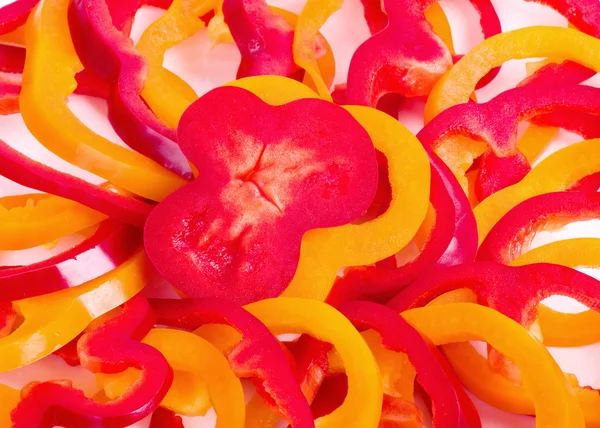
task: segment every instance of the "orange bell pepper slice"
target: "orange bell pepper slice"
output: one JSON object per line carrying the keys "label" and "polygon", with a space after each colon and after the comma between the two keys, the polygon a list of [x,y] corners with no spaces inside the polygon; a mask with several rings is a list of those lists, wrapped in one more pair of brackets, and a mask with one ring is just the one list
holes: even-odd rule
{"label": "orange bell pepper slice", "polygon": [[149,279],[152,268],[144,252],[140,249],[128,260],[113,271],[80,286],[40,296],[13,302],[13,307],[25,320],[9,335],[0,339],[0,374],[34,362],[50,354],[79,335],[92,320],[119,306],[142,290]]}
{"label": "orange bell pepper slice", "polygon": [[142,155],[109,141],[90,130],[71,111],[67,105],[67,99],[73,92],[77,85],[74,75],[84,69],[76,54],[69,31],[68,16],[69,0],[54,0],[40,3],[31,15],[26,26],[26,45],[27,51],[20,102],[20,109],[27,126],[34,136],[47,148],[70,163],[87,170],[133,193],[152,200],[158,201],[184,184],[185,180]]}
{"label": "orange bell pepper slice", "polygon": [[[600,314],[592,310],[587,310],[576,314],[559,312],[540,304],[539,313],[539,324],[543,341],[546,346],[563,347],[575,347],[600,342]],[[529,251],[510,263],[516,266],[540,262],[557,264],[573,268],[584,267],[595,268],[600,267],[600,238],[578,238],[553,242]]]}
{"label": "orange bell pepper slice", "polygon": [[562,149],[551,155],[536,166],[518,183],[502,190],[488,197],[474,209],[478,228],[479,244],[483,241],[493,226],[511,209],[528,198],[550,192],[564,191],[581,179],[593,173],[600,171],[600,153],[598,149],[600,138],[581,142]]}
{"label": "orange bell pepper slice", "polygon": [[[315,421],[316,426],[323,428],[337,428],[345,426],[355,426],[363,428],[378,428],[382,402],[382,387],[377,364],[366,343],[348,320],[334,308],[324,303],[313,300],[281,298],[268,299],[247,305],[244,308],[254,315],[269,328],[273,334],[277,335],[286,333],[307,334],[319,340],[333,344],[340,356],[348,377],[348,391],[344,404],[330,414]],[[239,339],[239,334],[230,327],[213,325],[200,327],[195,333],[208,339],[217,338],[219,348],[224,350],[231,349]],[[273,420],[252,419],[252,415],[248,413],[248,421],[245,427],[269,428]]]}
{"label": "orange bell pepper slice", "polygon": [[[536,417],[536,427],[585,427],[584,415],[571,386],[562,372],[547,350],[520,325],[507,317],[492,309],[472,303],[453,303],[409,310],[401,314],[406,320],[436,345],[442,345],[473,340],[483,340],[503,354],[511,358],[521,368],[523,387],[530,395]],[[478,378],[477,383],[487,383]]]}
{"label": "orange bell pepper slice", "polygon": [[10,412],[15,408],[18,403],[20,399],[20,391],[14,389],[4,385],[0,385],[0,426],[4,427],[8,427],[12,426],[12,421],[10,416]]}
{"label": "orange bell pepper slice", "polygon": [[38,246],[77,232],[94,225],[105,219],[105,215],[73,201],[47,194],[28,194],[24,195],[0,198],[0,250],[22,250]]}
{"label": "orange bell pepper slice", "polygon": [[[240,380],[236,377],[227,360],[220,351],[203,338],[187,332],[173,329],[154,328],[141,342],[157,348],[164,355],[174,371],[174,381],[169,391],[161,403],[162,406],[181,415],[190,416],[204,415],[209,408],[214,407],[217,417],[217,428],[243,428],[245,417],[245,405],[243,389]],[[133,368],[121,373],[108,375],[96,375],[108,398],[115,399],[121,396],[139,377],[140,372]]]}

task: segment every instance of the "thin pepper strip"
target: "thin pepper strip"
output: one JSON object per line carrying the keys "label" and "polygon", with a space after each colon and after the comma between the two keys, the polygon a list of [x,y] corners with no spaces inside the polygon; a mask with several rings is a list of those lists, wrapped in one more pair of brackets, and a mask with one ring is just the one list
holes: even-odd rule
{"label": "thin pepper strip", "polygon": [[34,136],[49,149],[64,159],[104,178],[125,189],[148,199],[159,200],[185,183],[184,180],[141,155],[112,143],[92,132],[76,118],[67,106],[66,100],[75,88],[74,74],[82,69],[71,40],[67,18],[69,4],[69,0],[57,0],[42,3],[31,16],[26,27],[28,52],[23,77],[23,86],[20,98],[20,108],[26,124]]}
{"label": "thin pepper strip", "polygon": [[181,417],[177,415],[173,412],[163,407],[158,407],[154,412],[151,419],[149,427],[152,428],[184,428],[183,422]]}
{"label": "thin pepper strip", "polygon": [[[291,333],[306,334],[323,342],[331,343],[339,353],[348,376],[348,393],[343,405],[330,414],[315,420],[316,426],[330,428],[344,426],[358,426],[368,428],[378,427],[382,403],[382,393],[380,376],[376,363],[365,342],[347,319],[335,309],[319,301],[289,298],[277,298],[264,300],[245,306],[253,314],[275,334]],[[231,336],[230,332],[221,330],[222,334]]]}
{"label": "thin pepper strip", "polygon": [[93,372],[115,373],[133,367],[143,371],[140,379],[116,399],[102,404],[84,396],[83,391],[73,388],[69,383],[56,381],[31,383],[23,389],[20,402],[11,414],[14,427],[91,426],[95,425],[114,426],[126,426],[141,420],[153,411],[167,393],[173,378],[173,373],[165,357],[156,349],[139,341],[154,325],[153,315],[144,295],[138,294],[124,304],[122,312],[91,331],[84,334],[78,342],[78,351],[82,366]]}
{"label": "thin pepper strip", "polygon": [[480,203],[474,210],[477,223],[480,245],[495,224],[512,208],[529,198],[546,193],[566,190],[583,178],[600,171],[600,155],[597,149],[600,139],[595,139],[582,142],[563,148],[542,161],[537,165],[518,183],[500,191]]}
{"label": "thin pepper strip", "polygon": [[73,200],[123,222],[139,227],[143,226],[146,218],[154,206],[144,201],[115,192],[106,186],[95,186],[84,180],[45,165],[27,157],[4,142],[0,140],[0,175],[24,186]]}
{"label": "thin pepper strip", "polygon": [[0,372],[6,372],[38,360],[48,355],[80,334],[92,320],[119,306],[139,292],[146,284],[152,273],[150,263],[141,249],[127,261],[111,272],[81,286],[28,299],[13,302],[13,306],[24,320],[10,335],[0,339],[0,351],[3,357],[0,363]]}
{"label": "thin pepper strip", "polygon": [[557,230],[565,225],[573,222],[600,218],[600,193],[570,191],[549,193],[535,196],[522,202],[507,213],[495,224],[479,247],[477,260],[508,264],[522,254],[527,252],[531,241],[540,230]]}
{"label": "thin pepper strip", "polygon": [[[245,403],[241,382],[235,375],[226,358],[209,342],[196,335],[183,331],[161,328],[155,328],[146,335],[141,342],[155,348],[163,354],[174,371],[173,384],[161,403],[162,409],[168,409],[182,415],[195,416],[206,413],[207,408],[214,407],[217,417],[217,428],[244,428]],[[106,395],[113,400],[119,397],[140,377],[139,372],[131,369],[120,374],[102,375],[99,380],[103,384]],[[208,396],[204,397],[201,391],[207,389]],[[190,377],[195,381],[191,382]]]}
{"label": "thin pepper strip", "polygon": [[[106,0],[91,2],[76,0],[71,5],[70,25],[76,40],[81,40],[75,46],[83,64],[108,80],[115,81],[108,101],[109,119],[115,130],[123,140],[130,147],[184,178],[190,179],[192,175],[189,164],[176,143],[176,131],[164,125],[151,111],[140,96],[144,83],[147,65],[143,56],[135,50],[132,40],[114,20]],[[131,8],[121,3],[117,9],[132,19],[136,7]],[[136,0],[132,6],[140,5]]]}
{"label": "thin pepper strip", "polygon": [[388,350],[405,353],[416,370],[417,374],[417,380],[432,401],[433,426],[440,427],[481,427],[481,422],[476,409],[445,359],[439,352],[436,347],[420,336],[417,331],[392,309],[371,302],[350,302],[341,306],[340,310],[360,331],[371,327],[381,335],[381,343]]}
{"label": "thin pepper strip", "polygon": [[[541,303],[539,310],[539,325],[545,346],[566,347],[572,347],[589,345],[600,341],[600,315],[591,309],[575,314],[555,311]],[[552,263],[574,268],[586,267],[591,268],[600,267],[598,256],[600,252],[600,239],[594,238],[578,238],[553,242],[531,250],[512,261],[510,265],[517,266],[527,265],[533,263]]]}
{"label": "thin pepper strip", "polygon": [[101,224],[93,236],[72,248],[62,253],[43,261],[25,266],[9,267],[0,270],[0,299],[8,301],[19,300],[41,295],[71,287],[75,287],[94,279],[109,272],[127,260],[140,245],[142,236],[139,230],[109,220]]}
{"label": "thin pepper strip", "polygon": [[20,250],[38,246],[77,232],[98,223],[107,217],[103,214],[70,200],[46,194],[29,194],[18,196],[12,196],[0,198],[0,250]]}
{"label": "thin pepper strip", "polygon": [[17,0],[0,8],[0,34],[6,34],[11,32],[22,26],[26,21],[31,12],[39,2],[39,0]]}
{"label": "thin pepper strip", "polygon": [[241,307],[226,300],[208,298],[185,300],[151,299],[151,305],[156,313],[159,324],[192,330],[206,324],[224,324],[237,330],[235,337],[239,339],[233,342],[227,354],[230,364],[239,377],[250,377],[254,379],[259,391],[265,394],[280,414],[295,427],[313,426],[310,409],[298,385],[283,349],[275,338],[261,322]]}
{"label": "thin pepper strip", "polygon": [[492,309],[470,303],[455,303],[409,310],[401,314],[411,325],[437,345],[475,340],[483,340],[513,360],[521,369],[524,385],[530,393],[534,404],[536,416],[536,427],[585,427],[584,417],[580,406],[571,387],[548,351],[525,331],[519,324]]}

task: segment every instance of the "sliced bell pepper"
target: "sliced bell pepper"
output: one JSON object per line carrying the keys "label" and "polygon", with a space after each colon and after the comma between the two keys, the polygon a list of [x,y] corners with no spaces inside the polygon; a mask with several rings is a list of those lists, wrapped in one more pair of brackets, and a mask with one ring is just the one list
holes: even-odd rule
{"label": "sliced bell pepper", "polygon": [[11,267],[0,269],[0,299],[4,301],[20,300],[45,294],[80,285],[107,273],[126,261],[139,246],[142,240],[142,236],[139,230],[109,220],[101,224],[93,236],[72,248],[62,253],[43,261],[25,266]]}
{"label": "sliced bell pepper", "polygon": [[84,396],[83,391],[73,388],[68,381],[31,382],[22,390],[20,402],[10,415],[15,427],[89,426],[97,425],[112,426],[128,426],[146,417],[156,408],[167,393],[173,378],[173,373],[165,357],[156,349],[138,341],[154,326],[154,318],[146,298],[139,294],[124,304],[122,312],[91,331],[84,334],[78,342],[78,351],[82,366],[93,372],[116,373],[132,367],[142,370],[141,378],[116,399],[104,403],[100,403]]}
{"label": "sliced bell pepper", "polygon": [[237,75],[237,79],[246,77],[262,75],[276,75],[293,78],[302,78],[303,72],[295,62],[292,53],[292,46],[294,35],[293,27],[281,16],[272,11],[268,6],[265,0],[223,0],[222,9],[225,23],[229,26],[232,35],[241,53],[241,60]]}
{"label": "sliced bell pepper", "polygon": [[158,407],[154,412],[151,419],[149,427],[152,428],[184,428],[182,418],[171,411],[162,407]]}
{"label": "sliced bell pepper", "polygon": [[[191,297],[226,297],[243,304],[278,295],[287,287],[296,269],[302,237],[307,230],[344,225],[361,217],[366,211],[374,196],[377,182],[375,152],[368,134],[352,116],[342,108],[318,99],[303,99],[280,106],[270,106],[249,91],[232,87],[222,87],[209,92],[193,104],[182,117],[178,130],[179,144],[186,155],[202,173],[202,177],[171,195],[153,211],[145,226],[145,245],[149,255],[160,272],[185,294]],[[206,145],[202,141],[221,142]]]}
{"label": "sliced bell pepper", "polygon": [[507,213],[495,224],[479,247],[477,260],[486,261],[493,261],[504,264],[508,264],[522,254],[528,252],[530,242],[540,230],[556,230],[572,222],[600,218],[600,193],[594,193],[573,191],[548,193],[536,196],[522,202]]}
{"label": "sliced bell pepper", "polygon": [[[591,309],[578,313],[565,313],[556,311],[542,304],[539,308],[539,325],[545,346],[566,347],[572,347],[589,345],[600,341],[600,315]],[[579,238],[553,242],[531,250],[523,254],[512,262],[511,265],[518,266],[534,263],[553,263],[573,268],[584,267],[595,268],[600,267],[598,256],[600,252],[600,239],[592,238]]]}
{"label": "sliced bell pepper", "polygon": [[371,327],[381,335],[381,343],[388,350],[405,353],[416,370],[418,382],[432,400],[433,427],[480,427],[481,423],[478,412],[444,358],[435,346],[420,336],[418,332],[393,310],[375,303],[363,302],[351,302],[341,306],[340,310],[360,331]]}
{"label": "sliced bell pepper", "polygon": [[521,369],[524,387],[529,391],[535,410],[537,426],[552,427],[585,427],[583,413],[572,389],[564,375],[547,350],[517,323],[492,309],[470,303],[455,303],[409,310],[401,314],[411,325],[437,345],[475,340],[483,340],[513,360]]}
{"label": "sliced bell pepper", "polygon": [[[479,80],[491,69],[511,59],[538,57],[548,57],[568,59],[579,63],[595,70],[600,70],[600,61],[588,53],[598,47],[598,40],[575,30],[552,27],[532,27],[499,34],[486,40],[472,50],[435,85],[428,99],[425,109],[425,119],[426,123],[443,111],[454,105],[468,102],[471,95]],[[456,176],[461,177],[475,159],[485,152],[485,145],[463,137],[454,137],[446,140],[442,146],[437,148],[437,152],[451,167]],[[460,161],[452,160],[450,156],[460,152]],[[463,185],[467,184],[463,179]]]}
{"label": "sliced bell pepper", "polygon": [[23,76],[23,85],[20,98],[20,109],[27,126],[38,140],[49,149],[64,159],[104,178],[125,189],[148,199],[160,200],[186,182],[182,179],[141,155],[112,143],[92,132],[77,119],[67,106],[67,98],[75,88],[76,83],[73,76],[82,69],[71,40],[67,16],[70,0],[57,0],[50,2],[43,2],[31,17],[26,27],[28,52]]}
{"label": "sliced bell pepper", "polygon": [[[164,56],[167,49],[190,37],[204,27],[202,21],[195,18],[214,6],[214,0],[175,0],[167,12],[160,18],[149,26],[142,35],[137,45],[137,49],[146,59],[148,63],[148,74],[146,78],[146,83],[142,91],[142,96],[156,115],[169,127],[176,128],[183,113],[198,97],[193,89],[183,80],[173,73],[163,67]],[[330,84],[333,80],[335,73],[335,64],[331,49],[324,39],[326,53],[318,59],[319,69],[323,72],[324,78]],[[296,15],[282,9],[272,8],[273,12],[280,14],[291,26],[295,27],[297,19]],[[223,16],[217,12],[214,19],[218,19]]]}
{"label": "sliced bell pepper", "polygon": [[0,198],[0,250],[20,250],[38,246],[77,232],[98,223],[107,216],[75,202],[58,197],[45,194],[28,194]]}
{"label": "sliced bell pepper", "polygon": [[145,285],[151,275],[151,265],[142,251],[138,251],[127,261],[111,272],[78,287],[14,302],[13,307],[24,320],[10,335],[0,339],[0,351],[3,357],[0,362],[0,372],[5,372],[36,361],[48,355],[80,334],[92,320],[120,305],[138,293]]}
{"label": "sliced bell pepper", "polygon": [[0,8],[0,34],[6,34],[11,32],[22,26],[26,21],[31,12],[39,2],[39,0],[16,0]]}
{"label": "sliced bell pepper", "polygon": [[45,165],[26,156],[0,140],[0,175],[24,186],[53,194],[73,200],[121,221],[139,227],[143,226],[147,217],[154,205],[112,190],[110,186],[95,186],[84,180]]}
{"label": "sliced bell pepper", "polygon": [[157,316],[158,323],[172,327],[193,330],[205,324],[223,324],[236,331],[233,335],[226,335],[221,338],[222,341],[231,338],[224,350],[234,371],[238,377],[252,377],[259,391],[287,421],[297,427],[313,426],[310,409],[299,387],[285,352],[277,340],[261,322],[241,307],[227,300],[213,299],[202,299],[180,300],[152,299],[151,304]]}
{"label": "sliced bell pepper", "polygon": [[12,422],[10,418],[10,412],[15,408],[19,401],[20,397],[20,391],[14,389],[4,385],[0,385],[0,424],[7,427],[11,426]]}
{"label": "sliced bell pepper", "polygon": [[[217,417],[217,428],[243,428],[245,411],[244,395],[240,381],[233,372],[226,358],[211,344],[197,335],[182,331],[162,328],[155,328],[146,335],[142,342],[155,348],[163,354],[174,371],[173,384],[161,403],[162,407],[155,411],[159,413],[161,408],[170,410],[181,415],[192,416],[203,415],[209,408],[214,407]],[[99,380],[104,386],[104,391],[109,398],[116,399],[125,393],[140,377],[139,371],[132,369],[118,374],[100,375]],[[203,390],[207,390],[208,396],[203,396]]]}
{"label": "sliced bell pepper", "polygon": [[[127,145],[184,178],[188,179],[192,177],[190,166],[176,143],[175,130],[164,125],[152,112],[144,102],[140,94],[144,85],[147,64],[143,56],[135,50],[132,40],[115,19],[111,12],[108,0],[89,2],[82,0],[72,2],[69,21],[74,40],[79,40],[75,47],[84,65],[110,81],[115,81],[108,102],[108,111],[109,119],[115,130]],[[113,8],[125,15],[125,22],[131,22],[139,4],[138,0],[115,3],[119,6]]]}
{"label": "sliced bell pepper", "polygon": [[[291,298],[275,298],[253,303],[244,307],[270,329],[273,334],[295,333],[308,335],[323,342],[331,343],[340,355],[348,378],[348,393],[342,405],[333,412],[316,420],[315,425],[320,427],[331,428],[343,426],[358,426],[366,428],[378,427],[382,406],[382,389],[380,377],[376,362],[367,345],[349,321],[334,308],[319,301]],[[212,336],[218,336],[223,342],[236,343],[236,335],[231,329],[221,328],[212,332]],[[271,425],[251,425],[255,427],[266,428]],[[202,328],[196,332],[203,335]]]}
{"label": "sliced bell pepper", "polygon": [[480,245],[495,224],[509,211],[520,203],[532,197],[546,193],[566,190],[583,178],[600,171],[600,155],[597,149],[600,140],[588,140],[564,148],[554,153],[534,167],[519,183],[504,189],[492,195],[477,206],[474,211],[477,222]]}

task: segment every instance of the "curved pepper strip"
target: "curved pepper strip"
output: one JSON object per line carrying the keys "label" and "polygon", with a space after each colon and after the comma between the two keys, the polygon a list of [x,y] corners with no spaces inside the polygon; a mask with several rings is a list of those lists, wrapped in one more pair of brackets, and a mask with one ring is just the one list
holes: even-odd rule
{"label": "curved pepper strip", "polygon": [[239,377],[252,377],[260,392],[268,397],[269,402],[295,427],[313,426],[310,409],[296,381],[287,356],[277,340],[261,322],[241,307],[227,300],[206,298],[186,300],[152,299],[151,304],[156,314],[158,323],[164,325],[192,330],[206,324],[224,324],[237,330],[235,338],[227,352],[227,356],[234,371]]}
{"label": "curved pepper strip", "polygon": [[381,335],[381,343],[386,349],[406,354],[417,373],[417,380],[432,401],[433,426],[440,427],[481,427],[481,422],[477,411],[450,367],[436,347],[427,341],[396,312],[389,308],[371,302],[352,302],[341,305],[340,310],[360,331],[371,327]]}
{"label": "curved pepper strip", "polygon": [[122,312],[91,331],[84,334],[78,342],[78,351],[82,366],[93,372],[116,373],[133,366],[142,371],[141,378],[116,399],[102,404],[84,396],[83,391],[74,388],[67,382],[62,381],[32,382],[23,389],[20,402],[11,414],[14,427],[90,426],[96,425],[113,426],[128,426],[146,417],[157,407],[169,389],[173,378],[173,372],[164,356],[156,349],[139,341],[154,326],[154,318],[146,298],[139,294],[124,304]]}
{"label": "curved pepper strip", "polygon": [[581,142],[564,148],[554,153],[534,167],[519,183],[501,190],[480,203],[474,210],[477,223],[480,245],[495,224],[509,211],[520,203],[532,197],[546,193],[566,190],[583,178],[600,171],[600,154],[597,149],[600,139],[595,139]]}
{"label": "curved pepper strip", "polygon": [[0,424],[3,426],[8,427],[12,425],[12,422],[10,418],[10,412],[15,408],[18,403],[20,399],[20,391],[14,389],[4,385],[0,385]]}
{"label": "curved pepper strip", "polygon": [[[554,27],[530,27],[497,35],[486,40],[472,50],[447,73],[434,87],[428,99],[425,109],[425,119],[426,123],[442,111],[454,105],[468,102],[471,95],[478,81],[493,68],[511,59],[542,57],[565,58],[579,63],[595,70],[600,70],[600,61],[589,53],[598,48],[600,43],[597,39],[574,30]],[[453,165],[451,169],[458,175],[462,174],[472,161],[485,151],[485,147],[481,144],[468,139],[455,137],[444,144],[450,153],[459,150],[463,158],[468,158],[467,165]],[[456,162],[452,162],[438,150],[444,160],[451,165]]]}
{"label": "curved pepper strip", "polygon": [[[108,103],[109,109],[109,119],[115,130],[127,145],[187,180],[193,176],[187,160],[177,145],[176,131],[164,125],[151,111],[140,96],[144,83],[147,65],[143,56],[135,50],[133,40],[115,24],[107,0],[91,1],[77,0],[72,3],[70,24],[75,39],[80,41],[75,46],[84,66],[94,71],[107,80],[116,82],[112,89]],[[130,8],[121,4],[117,9],[132,16],[137,7]],[[135,0],[132,6],[138,6],[139,2]]]}
{"label": "curved pepper strip", "polygon": [[13,302],[14,309],[25,319],[10,335],[0,339],[0,351],[3,357],[0,362],[0,372],[5,372],[31,363],[48,355],[80,334],[92,320],[117,307],[135,295],[146,285],[151,273],[151,266],[144,253],[140,250],[127,261],[111,272],[78,287],[19,301]]}
{"label": "curved pepper strip", "polygon": [[[343,404],[332,413],[315,420],[315,426],[327,428],[337,428],[343,426],[358,426],[366,428],[374,428],[378,426],[382,407],[382,393],[380,377],[376,362],[367,345],[349,321],[334,308],[321,302],[310,300],[288,298],[265,299],[246,306],[247,310],[254,315],[271,330],[273,334],[295,333],[308,335],[323,342],[331,343],[339,353],[348,377],[348,393]],[[231,337],[231,332],[222,330],[221,334],[230,336],[229,341],[236,340]]]}
{"label": "curved pepper strip", "polygon": [[50,167],[29,158],[0,140],[0,175],[24,186],[73,200],[123,222],[139,227],[143,226],[148,215],[153,208],[152,204],[112,191],[109,187],[93,185],[84,180]]}
{"label": "curved pepper strip", "polygon": [[530,244],[536,233],[542,230],[555,230],[573,222],[600,218],[600,193],[595,193],[571,191],[565,192],[548,193],[530,198],[513,208],[498,221],[490,231],[478,249],[477,261],[492,261],[504,264],[509,264],[522,254],[527,252]]}
{"label": "curved pepper strip", "polygon": [[42,295],[83,284],[109,272],[127,260],[140,245],[142,236],[139,230],[109,220],[101,224],[93,236],[72,248],[62,253],[43,261],[26,266],[12,267],[0,269],[0,299],[8,301],[19,300]]}
{"label": "curved pepper strip", "polygon": [[[10,45],[0,44],[0,79],[3,83],[2,90],[9,95],[19,95],[21,88],[21,79],[14,76],[11,74],[22,74],[25,62],[26,52],[23,47]],[[74,91],[75,94],[92,96],[107,99],[109,94],[109,85],[97,75],[88,69],[84,69],[75,76],[77,83],[77,87]],[[11,109],[2,109],[2,104],[0,104],[0,114],[9,114],[18,112],[19,106],[18,99],[13,106],[9,102],[7,106]],[[10,73],[8,76],[3,73]]]}
{"label": "curved pepper strip", "polygon": [[[209,342],[196,335],[183,331],[161,328],[154,328],[145,337],[141,342],[155,348],[163,354],[174,371],[173,384],[161,403],[162,407],[156,410],[160,413],[160,409],[168,409],[179,414],[189,416],[197,416],[205,413],[208,408],[214,407],[217,417],[217,428],[243,428],[245,411],[244,396],[241,383],[232,370],[226,358]],[[99,380],[103,384],[107,396],[112,399],[118,398],[139,379],[139,372],[131,370],[119,374],[101,375]],[[208,397],[202,396],[201,389],[207,389]]]}
{"label": "curved pepper strip", "polygon": [[[150,25],[142,35],[136,47],[148,62],[148,73],[142,96],[159,119],[172,128],[176,128],[183,113],[198,97],[194,90],[186,82],[176,75],[163,67],[165,51],[191,36],[203,28],[203,23],[195,17],[214,6],[214,0],[174,0],[172,5],[163,16]],[[319,66],[332,81],[335,74],[333,56],[329,47],[326,54],[319,59]],[[274,8],[273,10],[282,15],[290,25],[296,26],[296,15],[283,10]]]}
{"label": "curved pepper strip", "polygon": [[77,119],[67,106],[66,101],[75,88],[74,76],[82,67],[71,41],[67,16],[68,12],[69,0],[58,0],[42,3],[31,16],[26,27],[28,52],[23,77],[23,86],[20,98],[20,109],[26,124],[31,132],[42,144],[62,158],[97,175],[102,177],[131,192],[152,200],[160,200],[185,183],[183,179],[168,171],[152,161],[139,154],[110,142],[94,133]]}
{"label": "curved pepper strip", "polygon": [[[578,313],[566,313],[555,311],[542,304],[539,308],[539,325],[545,346],[564,347],[575,347],[600,342],[600,315],[591,309]],[[584,267],[595,268],[600,267],[598,256],[600,252],[600,239],[592,238],[579,238],[553,242],[531,250],[514,260],[510,265],[519,266],[535,263],[553,263],[573,268]]]}
{"label": "curved pepper strip", "polygon": [[276,75],[299,79],[304,73],[294,61],[291,48],[294,36],[293,27],[281,16],[271,10],[265,0],[224,0],[222,7],[224,21],[228,26],[241,54],[241,61],[237,73],[237,79],[261,75]]}
{"label": "curved pepper strip", "polygon": [[470,303],[455,303],[409,310],[401,314],[411,325],[437,345],[475,340],[482,340],[509,357],[518,365],[522,372],[524,387],[530,392],[535,409],[537,427],[584,427],[585,423],[582,411],[573,391],[562,372],[546,349],[526,332],[519,324],[492,309]]}
{"label": "curved pepper strip", "polygon": [[[600,104],[597,100],[600,96],[600,91],[589,86],[569,85],[550,86],[540,93],[539,87],[535,85],[526,85],[518,88],[508,90],[485,103],[471,103],[456,105],[445,110],[428,123],[418,135],[423,144],[435,151],[447,138],[460,134],[482,141],[491,149],[482,156],[477,181],[478,198],[482,199],[499,190],[520,181],[531,169],[527,160],[518,151],[517,135],[519,122],[530,119],[541,113],[556,112],[572,112],[576,114],[586,113],[595,117],[600,111]],[[577,132],[577,128],[565,124],[565,129]]]}
{"label": "curved pepper strip", "polygon": [[46,194],[29,194],[20,196],[12,196],[0,198],[0,250],[20,250],[38,246],[77,232],[98,223],[107,217],[106,216],[73,201]]}
{"label": "curved pepper strip", "polygon": [[0,8],[0,34],[6,34],[11,32],[22,26],[26,21],[31,12],[39,2],[39,0],[16,0]]}

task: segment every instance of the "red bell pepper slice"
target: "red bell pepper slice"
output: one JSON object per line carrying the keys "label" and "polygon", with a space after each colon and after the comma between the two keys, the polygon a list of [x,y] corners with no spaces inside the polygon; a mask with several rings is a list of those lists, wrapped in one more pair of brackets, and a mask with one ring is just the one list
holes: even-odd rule
{"label": "red bell pepper slice", "polygon": [[365,302],[350,302],[341,306],[340,311],[360,330],[373,329],[380,333],[383,346],[389,350],[406,353],[410,361],[417,371],[417,381],[431,399],[432,403],[433,427],[482,427],[478,412],[448,363],[436,347],[425,339],[395,311],[375,303]]}
{"label": "red bell pepper slice", "polygon": [[0,8],[0,34],[6,34],[15,30],[25,23],[31,11],[39,2],[39,0],[16,0]]}
{"label": "red bell pepper slice", "polygon": [[120,2],[101,0],[92,2],[81,0],[76,0],[71,4],[69,20],[75,47],[83,64],[107,80],[116,82],[112,89],[109,99],[109,118],[115,130],[128,146],[185,178],[193,178],[189,164],[176,143],[176,135],[174,130],[164,125],[151,111],[141,97],[146,69],[145,59],[136,51],[128,32],[135,12],[141,4],[139,0],[131,0]]}
{"label": "red bell pepper slice", "polygon": [[23,299],[49,293],[63,289],[77,286],[105,274],[127,260],[139,246],[143,237],[140,230],[111,220],[107,220],[101,224],[93,236],[69,250],[43,261],[26,266],[12,267],[0,270],[0,299],[10,301]]}
{"label": "red bell pepper slice", "polygon": [[580,180],[567,190],[577,191],[592,192],[597,192],[600,188],[600,172],[597,172],[586,177]]}
{"label": "red bell pepper slice", "polygon": [[146,218],[152,209],[153,205],[130,197],[124,196],[105,187],[93,185],[86,181],[59,171],[29,158],[14,149],[0,139],[0,175],[27,187],[73,200],[125,223],[140,227],[144,225]]}
{"label": "red bell pepper slice", "polygon": [[298,265],[301,239],[306,230],[346,224],[363,216],[374,197],[377,183],[377,166],[374,148],[368,134],[347,111],[331,103],[318,99],[302,99],[279,106],[270,106],[249,91],[233,87],[221,87],[209,92],[194,103],[184,114],[179,123],[178,136],[181,149],[201,173],[201,177],[170,195],[154,209],[146,224],[144,237],[147,253],[159,271],[177,288],[190,297],[224,297],[243,304],[278,295],[288,286]]}
{"label": "red bell pepper slice", "polygon": [[513,208],[498,221],[490,231],[480,246],[477,256],[477,260],[484,261],[493,261],[504,264],[508,264],[525,252],[537,231],[560,228],[565,224],[577,221],[600,218],[600,194],[596,193],[572,191],[574,192],[556,192],[539,195],[526,200]]}
{"label": "red bell pepper slice", "polygon": [[173,373],[164,356],[154,348],[138,342],[154,326],[154,318],[147,301],[143,296],[138,294],[124,305],[122,313],[82,336],[78,343],[78,350],[82,365],[94,373],[116,373],[132,367],[143,371],[140,379],[122,396],[118,399],[102,404],[84,396],[83,392],[74,388],[67,382],[35,382],[27,386],[22,392],[22,399],[11,414],[14,427],[18,427],[90,426],[127,426],[136,422],[148,415],[157,407],[168,391],[173,378]]}
{"label": "red bell pepper slice", "polygon": [[151,419],[149,428],[184,428],[183,422],[181,417],[175,414],[174,412],[163,407],[158,407],[154,412]]}
{"label": "red bell pepper slice", "polygon": [[435,220],[424,247],[415,259],[398,267],[394,258],[378,265],[347,269],[343,276],[337,279],[327,298],[327,302],[336,306],[344,302],[359,300],[366,300],[384,303],[428,270],[469,262],[475,259],[478,241],[476,223],[470,203],[453,174],[432,151],[428,151],[432,167],[431,172],[431,185],[430,202],[435,212]]}
{"label": "red bell pepper slice", "polygon": [[223,15],[242,57],[237,74],[238,79],[246,77],[261,75],[277,75],[294,78],[299,81],[303,76],[305,72],[294,63],[292,48],[294,33],[293,27],[281,16],[273,12],[264,0],[223,0]]}
{"label": "red bell pepper slice", "polygon": [[257,386],[258,391],[268,403],[274,404],[278,412],[295,427],[314,427],[312,414],[299,386],[286,353],[279,342],[261,322],[243,308],[227,300],[207,298],[183,300],[151,299],[151,305],[156,314],[158,323],[172,327],[193,330],[205,324],[225,324],[231,326],[241,334],[241,340],[229,351],[227,356],[234,371],[240,377],[251,377]]}
{"label": "red bell pepper slice", "polygon": [[11,301],[0,301],[0,338],[7,336],[11,333],[14,327],[17,320],[17,314],[12,305]]}
{"label": "red bell pepper slice", "polygon": [[[433,149],[447,137],[459,134],[482,140],[488,144],[490,152],[485,154],[477,179],[480,197],[486,197],[493,192],[519,181],[531,169],[527,167],[527,162],[517,148],[518,123],[546,113],[555,112],[571,112],[575,114],[584,113],[595,117],[600,113],[599,90],[593,87],[578,85],[562,85],[546,87],[541,91],[539,85],[527,85],[507,90],[486,103],[471,103],[456,105],[439,114],[419,132],[418,137],[425,146]],[[567,130],[577,132],[579,123],[574,122],[572,128],[569,123],[563,124]],[[494,159],[491,154],[506,159],[503,161]]]}

